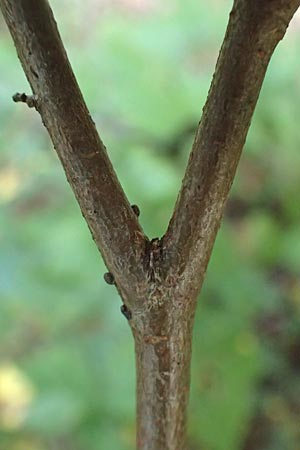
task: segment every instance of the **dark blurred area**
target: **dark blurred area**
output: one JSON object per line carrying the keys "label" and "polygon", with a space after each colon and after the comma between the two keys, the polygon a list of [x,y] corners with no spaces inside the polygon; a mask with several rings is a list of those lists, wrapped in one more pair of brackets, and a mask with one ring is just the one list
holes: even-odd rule
{"label": "dark blurred area", "polygon": [[[2,17],[0,23],[0,319],[0,450],[132,450],[135,444],[135,379],[133,343],[128,326],[119,309],[121,303],[115,290],[103,282],[104,265],[96,249],[38,114],[21,104],[14,104],[10,98],[16,92],[30,92]],[[299,450],[300,429],[300,124],[300,18],[298,14],[275,53],[269,68],[209,267],[195,323],[189,429],[191,450]],[[139,205],[141,223],[150,237],[160,236],[165,232],[181,182],[190,148],[206,97],[231,5],[229,0],[211,0],[209,4],[195,0],[115,0],[55,1],[51,3],[77,79],[130,202]]]}

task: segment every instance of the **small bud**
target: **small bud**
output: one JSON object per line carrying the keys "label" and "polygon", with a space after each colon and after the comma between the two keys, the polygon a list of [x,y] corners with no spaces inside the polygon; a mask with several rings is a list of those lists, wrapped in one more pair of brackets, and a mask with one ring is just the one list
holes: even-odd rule
{"label": "small bud", "polygon": [[27,95],[24,93],[17,93],[12,96],[14,102],[19,102],[26,103],[29,108],[35,108],[37,107],[38,97],[37,95]]}
{"label": "small bud", "polygon": [[115,281],[113,274],[109,272],[105,273],[103,277],[106,283],[110,285],[112,285],[116,282]]}
{"label": "small bud", "polygon": [[25,103],[27,99],[27,95],[24,93],[17,93],[15,94],[14,94],[12,98],[14,102],[23,102]]}
{"label": "small bud", "polygon": [[134,213],[138,218],[140,214],[140,210],[138,206],[134,204],[135,205],[131,205],[131,207]]}
{"label": "small bud", "polygon": [[132,314],[130,310],[129,310],[125,304],[123,304],[120,309],[121,313],[125,316],[127,320],[130,320],[132,318]]}

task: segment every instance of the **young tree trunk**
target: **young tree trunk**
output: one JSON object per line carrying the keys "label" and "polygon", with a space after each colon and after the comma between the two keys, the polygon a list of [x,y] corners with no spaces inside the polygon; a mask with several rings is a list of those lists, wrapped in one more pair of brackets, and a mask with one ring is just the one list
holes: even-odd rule
{"label": "young tree trunk", "polygon": [[184,312],[180,307],[175,319],[172,314],[167,314],[165,326],[161,329],[152,328],[145,330],[147,334],[135,336],[137,383],[137,450],[152,450],[163,449],[186,450],[186,417],[190,380],[191,343],[192,339],[192,317],[188,317],[183,323],[179,314]]}
{"label": "young tree trunk", "polygon": [[145,235],[122,189],[91,119],[70,66],[47,0],[0,0],[0,6],[13,38],[20,59],[34,95],[17,94],[14,99],[35,107],[42,117],[91,232],[124,303],[122,309],[131,327],[135,342],[137,381],[137,450],[186,450],[186,415],[189,391],[192,330],[197,297],[200,291],[225,204],[234,176],[269,60],[278,42],[283,36],[300,0],[235,0],[209,94],[197,132],[182,186],[169,227],[163,238],[149,240]]}

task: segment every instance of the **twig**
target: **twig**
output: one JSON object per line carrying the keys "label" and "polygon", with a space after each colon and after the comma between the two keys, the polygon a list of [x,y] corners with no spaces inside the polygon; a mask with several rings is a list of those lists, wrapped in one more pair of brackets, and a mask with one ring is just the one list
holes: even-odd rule
{"label": "twig", "polygon": [[284,35],[290,21],[300,4],[300,0],[235,0],[229,22],[200,124],[198,128],[179,196],[177,200],[176,207],[164,240],[164,251],[172,267],[171,271],[185,284],[191,284],[196,291],[200,289],[221,219],[223,211],[233,180],[268,64],[275,47]]}
{"label": "twig", "polygon": [[73,190],[96,243],[110,272],[116,276],[122,295],[132,301],[135,297],[135,282],[145,278],[142,265],[138,263],[144,250],[145,238],[135,212],[131,207],[122,189],[107,155],[106,149],[99,136],[86,106],[67,57],[50,6],[46,0],[0,0],[0,6],[15,43],[18,55],[35,96],[28,96],[24,94],[16,94],[13,100],[24,102],[31,107],[35,106],[38,98],[44,99],[38,105],[38,110],[47,129],[66,173],[67,178]]}

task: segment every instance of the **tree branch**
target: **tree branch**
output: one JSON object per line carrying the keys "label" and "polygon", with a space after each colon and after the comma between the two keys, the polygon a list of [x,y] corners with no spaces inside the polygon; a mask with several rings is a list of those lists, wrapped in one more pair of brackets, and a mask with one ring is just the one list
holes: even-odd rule
{"label": "tree branch", "polygon": [[134,277],[135,281],[143,277],[141,264],[137,264],[144,249],[144,235],[135,215],[130,206],[120,185],[88,111],[64,50],[50,6],[46,0],[0,0],[0,6],[12,36],[25,73],[30,84],[36,101],[35,107],[39,112],[51,138],[66,173],[67,178],[73,190],[96,243],[109,269],[113,273],[117,286],[121,286],[123,298],[132,298],[131,290],[135,285],[129,281]]}
{"label": "tree branch", "polygon": [[46,0],[0,0],[0,5],[11,32],[22,64],[33,91],[33,97],[20,94],[14,98],[37,108],[50,135],[81,208],[98,246],[112,274],[106,274],[106,282],[116,283],[123,299],[131,308],[122,307],[122,312],[129,321],[135,338],[137,369],[137,450],[182,450],[186,449],[185,428],[189,385],[192,330],[197,294],[200,288],[224,208],[268,64],[275,47],[284,34],[292,15],[300,4],[300,0],[235,0],[228,27],[218,61],[215,73],[173,216],[163,240],[153,239],[150,243],[144,236],[136,218],[137,209],[132,210],[120,186],[82,97],[61,42],[52,13]]}
{"label": "tree branch", "polygon": [[191,283],[199,290],[201,286],[220,222],[225,203],[230,189],[268,64],[275,47],[282,38],[293,15],[300,4],[300,0],[235,0],[208,97],[196,135],[182,186],[168,230],[164,238],[164,249],[168,261],[172,266],[172,270],[183,283]]}

